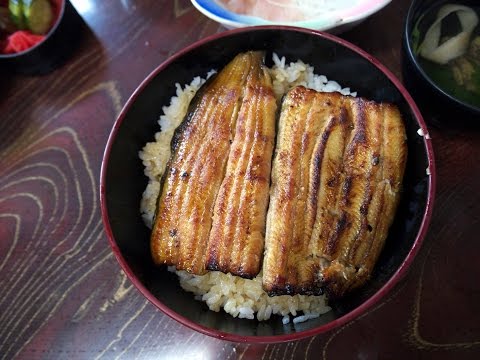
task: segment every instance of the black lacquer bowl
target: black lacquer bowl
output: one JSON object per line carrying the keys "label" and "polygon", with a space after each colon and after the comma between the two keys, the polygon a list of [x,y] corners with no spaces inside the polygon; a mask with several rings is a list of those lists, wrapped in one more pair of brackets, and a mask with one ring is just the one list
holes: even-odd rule
{"label": "black lacquer bowl", "polygon": [[22,52],[11,54],[0,54],[0,70],[6,72],[10,72],[28,75],[41,75],[52,71],[63,64],[72,54],[80,39],[84,24],[83,20],[72,5],[69,0],[53,0],[58,9],[58,16],[53,26],[46,35],[44,40],[32,47]]}
{"label": "black lacquer bowl", "polygon": [[[240,342],[276,342],[293,340],[325,332],[357,317],[385,296],[406,273],[419,249],[426,232],[432,211],[435,183],[435,167],[430,139],[417,135],[419,128],[427,134],[425,123],[410,96],[397,79],[375,59],[356,47],[334,36],[314,31],[285,27],[259,27],[236,30],[215,35],[186,48],[163,63],[148,76],[129,99],[112,129],[104,155],[101,174],[101,201],[103,221],[112,249],[124,271],[142,294],[164,313],[191,328],[214,337]],[[187,84],[197,75],[205,76],[211,68],[220,69],[238,53],[250,49],[262,49],[267,51],[267,58],[271,58],[271,51],[283,56],[289,61],[302,60],[315,66],[317,72],[337,81],[344,87],[349,87],[361,96],[378,101],[394,102],[400,109],[406,125],[409,154],[401,203],[385,246],[371,280],[362,288],[342,300],[331,305],[333,310],[325,315],[303,323],[283,325],[280,317],[274,317],[266,322],[233,318],[225,313],[209,311],[204,303],[194,300],[193,295],[182,290],[175,275],[153,265],[149,251],[149,231],[142,221],[139,211],[140,199],[147,183],[138,154],[146,142],[153,141],[161,109],[175,93],[175,83]]]}
{"label": "black lacquer bowl", "polygon": [[[412,38],[415,26],[421,19],[427,17],[433,22],[435,18],[436,11],[441,6],[452,2],[447,0],[414,0],[410,7],[405,21],[402,45],[402,64],[403,76],[408,90],[414,98],[423,113],[428,114],[438,122],[447,125],[462,127],[473,127],[480,128],[480,108],[474,105],[456,97],[451,93],[441,87],[427,74],[413,49],[414,48]],[[419,28],[421,40],[429,26],[430,22],[423,21]],[[478,0],[461,0],[459,3],[466,6],[478,6]]]}

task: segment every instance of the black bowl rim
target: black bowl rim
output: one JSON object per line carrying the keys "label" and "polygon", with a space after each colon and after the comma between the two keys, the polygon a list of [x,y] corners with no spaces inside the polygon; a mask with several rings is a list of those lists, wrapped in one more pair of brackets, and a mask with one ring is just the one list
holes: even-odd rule
{"label": "black bowl rim", "polygon": [[21,57],[25,56],[39,47],[50,37],[53,32],[55,32],[58,27],[60,22],[64,15],[66,5],[66,1],[70,1],[68,0],[61,0],[61,7],[57,18],[54,24],[45,36],[45,38],[41,41],[33,46],[23,51],[15,53],[9,54],[0,54],[0,59],[7,59]]}
{"label": "black bowl rim", "polygon": [[462,107],[475,114],[480,115],[480,107],[474,105],[463,101],[455,97],[446,91],[441,88],[437,83],[433,81],[423,69],[423,68],[419,63],[417,57],[414,53],[411,44],[411,29],[413,29],[413,18],[415,14],[415,7],[418,1],[413,1],[410,6],[406,17],[404,29],[404,40],[407,51],[408,58],[412,63],[414,67],[418,72],[423,80],[427,82],[430,87],[436,92],[445,97],[454,104],[459,107],[462,108]]}
{"label": "black bowl rim", "polygon": [[429,187],[425,210],[419,230],[415,240],[405,259],[394,274],[377,292],[358,307],[341,317],[321,326],[307,330],[285,335],[261,336],[244,336],[224,332],[203,326],[190,320],[171,309],[157,299],[141,282],[135,275],[123,256],[115,240],[109,220],[106,195],[106,176],[110,153],[118,131],[131,106],[142,91],[154,77],[170,64],[190,51],[209,42],[238,33],[267,30],[300,32],[314,36],[318,36],[346,47],[366,59],[381,71],[394,85],[398,89],[409,105],[420,128],[424,134],[428,134],[427,127],[419,110],[410,95],[398,79],[383,65],[374,57],[358,47],[342,39],[330,34],[319,31],[287,26],[256,26],[245,28],[235,29],[212,35],[198,41],[176,53],[161,64],[147,76],[133,93],[126,103],[114,124],[108,139],[101,166],[100,181],[100,201],[104,228],[114,255],[127,276],[134,285],[148,300],[165,314],[191,329],[216,338],[234,342],[251,343],[275,343],[296,340],[320,334],[338,327],[360,316],[389,293],[392,289],[406,274],[420,248],[427,231],[432,215],[436,184],[436,171],[432,144],[428,137],[423,137],[424,145],[426,149],[430,174],[428,182]]}

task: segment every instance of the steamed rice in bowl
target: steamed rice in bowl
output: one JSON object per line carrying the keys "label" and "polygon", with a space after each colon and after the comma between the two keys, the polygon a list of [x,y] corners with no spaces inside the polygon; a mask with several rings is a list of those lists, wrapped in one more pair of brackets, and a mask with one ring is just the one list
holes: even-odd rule
{"label": "steamed rice in bowl", "polygon": [[[168,270],[176,273],[183,289],[194,294],[196,299],[205,302],[211,311],[217,311],[223,310],[234,317],[251,319],[255,318],[260,321],[267,320],[273,315],[280,315],[284,324],[289,323],[292,315],[294,324],[318,317],[330,310],[325,296],[287,295],[270,297],[262,288],[262,272],[251,280],[215,271],[211,271],[204,275],[199,276],[190,274],[184,271],[176,271],[175,267],[169,267]],[[182,121],[187,112],[189,104],[197,91],[215,71],[211,70],[205,78],[195,77],[190,84],[183,86],[176,84],[176,95],[171,98],[170,105],[162,107],[163,112],[158,122],[161,130],[155,134],[155,142],[147,143],[139,154],[144,166],[144,172],[149,181],[142,197],[140,208],[144,222],[150,228],[152,227],[156,204],[160,188],[160,181],[171,154],[170,143],[176,128]],[[291,88],[300,85],[319,91],[328,92],[336,91],[344,95],[356,96],[356,92],[351,92],[349,88],[342,88],[337,82],[328,80],[325,76],[315,74],[313,67],[300,61],[294,63],[286,64],[285,57],[279,58],[274,52],[271,73],[274,92],[278,100]]]}

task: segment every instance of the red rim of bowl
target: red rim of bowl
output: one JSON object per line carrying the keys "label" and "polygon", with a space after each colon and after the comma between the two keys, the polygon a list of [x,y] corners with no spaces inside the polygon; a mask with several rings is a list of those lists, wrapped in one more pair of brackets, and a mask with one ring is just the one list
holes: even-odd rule
{"label": "red rim of bowl", "polygon": [[254,343],[270,343],[297,340],[329,331],[358,317],[384,297],[406,274],[416,255],[426,234],[432,214],[436,183],[436,172],[432,145],[430,139],[424,138],[424,144],[426,148],[430,174],[429,179],[429,187],[425,212],[416,238],[404,261],[388,281],[372,296],[359,306],[343,316],[328,323],[312,329],[284,335],[262,336],[246,336],[227,333],[200,325],[186,318],[168,307],[158,300],[137,278],[122,255],[116,243],[110,226],[106,200],[105,184],[108,162],[111,149],[116,137],[117,132],[130,108],[135,101],[137,97],[152,79],[172,62],[192,50],[211,41],[239,33],[266,30],[295,31],[322,37],[346,47],[365,58],[386,75],[401,93],[409,105],[418,123],[424,134],[428,133],[426,125],[420,112],[412,98],[398,79],[383,65],[376,59],[365,51],[350,43],[333,35],[318,31],[286,26],[260,26],[232,30],[210,36],[200,40],[185,48],[166,60],[147,76],[127,101],[116,121],[109,136],[101,166],[100,183],[100,197],[102,218],[108,239],[117,260],[128,277],[139,291],[153,304],[164,313],[182,324],[201,333],[217,338],[235,342]]}

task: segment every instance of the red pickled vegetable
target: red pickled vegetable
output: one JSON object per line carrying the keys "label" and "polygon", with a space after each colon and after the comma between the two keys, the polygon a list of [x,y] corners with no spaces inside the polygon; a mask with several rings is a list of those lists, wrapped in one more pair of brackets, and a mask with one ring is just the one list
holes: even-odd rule
{"label": "red pickled vegetable", "polygon": [[44,40],[45,36],[43,35],[36,35],[31,33],[27,31],[17,31],[8,36],[6,40],[4,41],[3,48],[0,48],[0,52],[6,54],[11,54],[21,52],[26,50],[34,46],[40,42]]}

